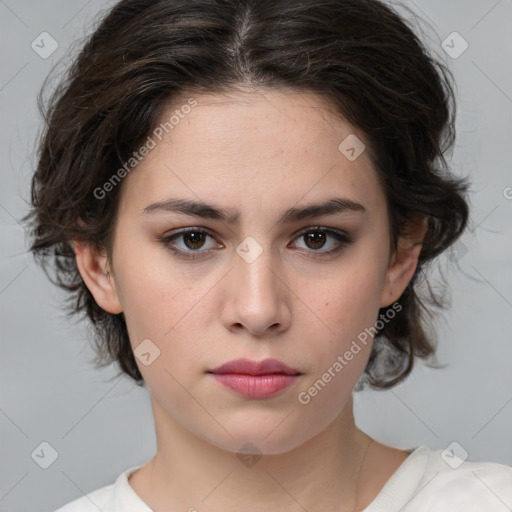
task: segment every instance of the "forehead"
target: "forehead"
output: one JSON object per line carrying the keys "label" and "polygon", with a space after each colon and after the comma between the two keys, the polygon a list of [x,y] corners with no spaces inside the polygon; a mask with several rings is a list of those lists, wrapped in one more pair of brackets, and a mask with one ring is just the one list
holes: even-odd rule
{"label": "forehead", "polygon": [[[313,93],[287,89],[249,89],[215,94],[205,94],[187,97],[182,96],[167,107],[160,119],[157,128],[163,129],[162,141],[186,148],[193,147],[193,152],[199,152],[206,146],[209,151],[216,149],[223,152],[245,154],[255,150],[268,153],[279,148],[287,149],[290,143],[301,141],[301,145],[291,148],[297,156],[304,152],[310,152],[314,146],[324,146],[332,143],[331,136],[335,139],[344,138],[350,134],[357,135],[362,142],[366,139],[364,135],[335,112],[334,105],[328,102],[326,98]],[[193,99],[195,105],[192,109],[187,107]],[[219,143],[224,141],[228,143],[225,147],[219,147]],[[195,141],[200,141],[202,145],[195,145]],[[338,151],[337,144],[333,150]]]}
{"label": "forehead", "polygon": [[321,97],[314,94],[287,90],[252,90],[222,94],[205,94],[181,97],[166,108],[150,136],[155,145],[123,182],[123,197],[130,197],[130,203],[148,201],[161,201],[178,196],[240,206],[239,211],[245,205],[265,204],[274,209],[282,203],[313,202],[338,195],[342,195],[359,202],[376,203],[382,193],[364,135],[336,113],[330,104]]}

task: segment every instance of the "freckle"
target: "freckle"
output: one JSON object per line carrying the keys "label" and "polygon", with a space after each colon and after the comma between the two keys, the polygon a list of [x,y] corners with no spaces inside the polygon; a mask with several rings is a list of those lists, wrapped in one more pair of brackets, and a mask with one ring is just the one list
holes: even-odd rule
{"label": "freckle", "polygon": [[328,306],[329,303],[327,302],[326,301],[325,306]]}

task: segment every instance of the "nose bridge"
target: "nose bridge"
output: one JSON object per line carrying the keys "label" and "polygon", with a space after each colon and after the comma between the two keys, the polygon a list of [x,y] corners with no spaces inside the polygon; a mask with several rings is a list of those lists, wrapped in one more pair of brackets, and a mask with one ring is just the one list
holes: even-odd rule
{"label": "nose bridge", "polygon": [[266,298],[270,300],[275,300],[276,284],[276,260],[273,256],[271,248],[261,246],[253,237],[247,237],[236,249],[237,254],[235,258],[235,272],[236,276],[239,280],[239,285],[242,289],[239,292],[241,297],[246,296],[256,301]]}
{"label": "nose bridge", "polygon": [[281,267],[278,260],[270,248],[264,247],[251,237],[247,237],[237,248],[234,257],[234,270],[231,274],[230,307],[230,322],[243,325],[253,333],[261,333],[274,324],[279,324],[283,327],[288,321],[288,311],[286,300],[284,277],[279,275]]}

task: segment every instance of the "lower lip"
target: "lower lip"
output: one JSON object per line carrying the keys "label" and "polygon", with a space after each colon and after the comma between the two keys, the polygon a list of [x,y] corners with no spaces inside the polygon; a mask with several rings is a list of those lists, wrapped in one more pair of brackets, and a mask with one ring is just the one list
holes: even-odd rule
{"label": "lower lip", "polygon": [[272,397],[295,383],[299,375],[275,374],[256,375],[238,374],[211,374],[215,379],[222,384],[240,395],[250,398],[260,399]]}

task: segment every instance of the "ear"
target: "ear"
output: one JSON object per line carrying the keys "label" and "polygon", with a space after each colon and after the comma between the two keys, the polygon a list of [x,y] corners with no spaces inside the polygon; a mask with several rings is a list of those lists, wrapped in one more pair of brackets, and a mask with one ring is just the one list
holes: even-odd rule
{"label": "ear", "polygon": [[99,251],[89,244],[73,241],[75,251],[77,267],[87,287],[100,307],[106,311],[113,314],[117,314],[122,312],[122,308],[116,287],[113,273],[109,266],[108,259],[105,251]]}
{"label": "ear", "polygon": [[422,246],[423,241],[428,229],[427,218],[416,216],[411,219],[407,224],[404,236],[399,237],[396,250],[392,253],[389,264],[381,297],[380,307],[386,307],[392,304],[398,300],[406,288],[412,278],[417,267],[418,259]]}

